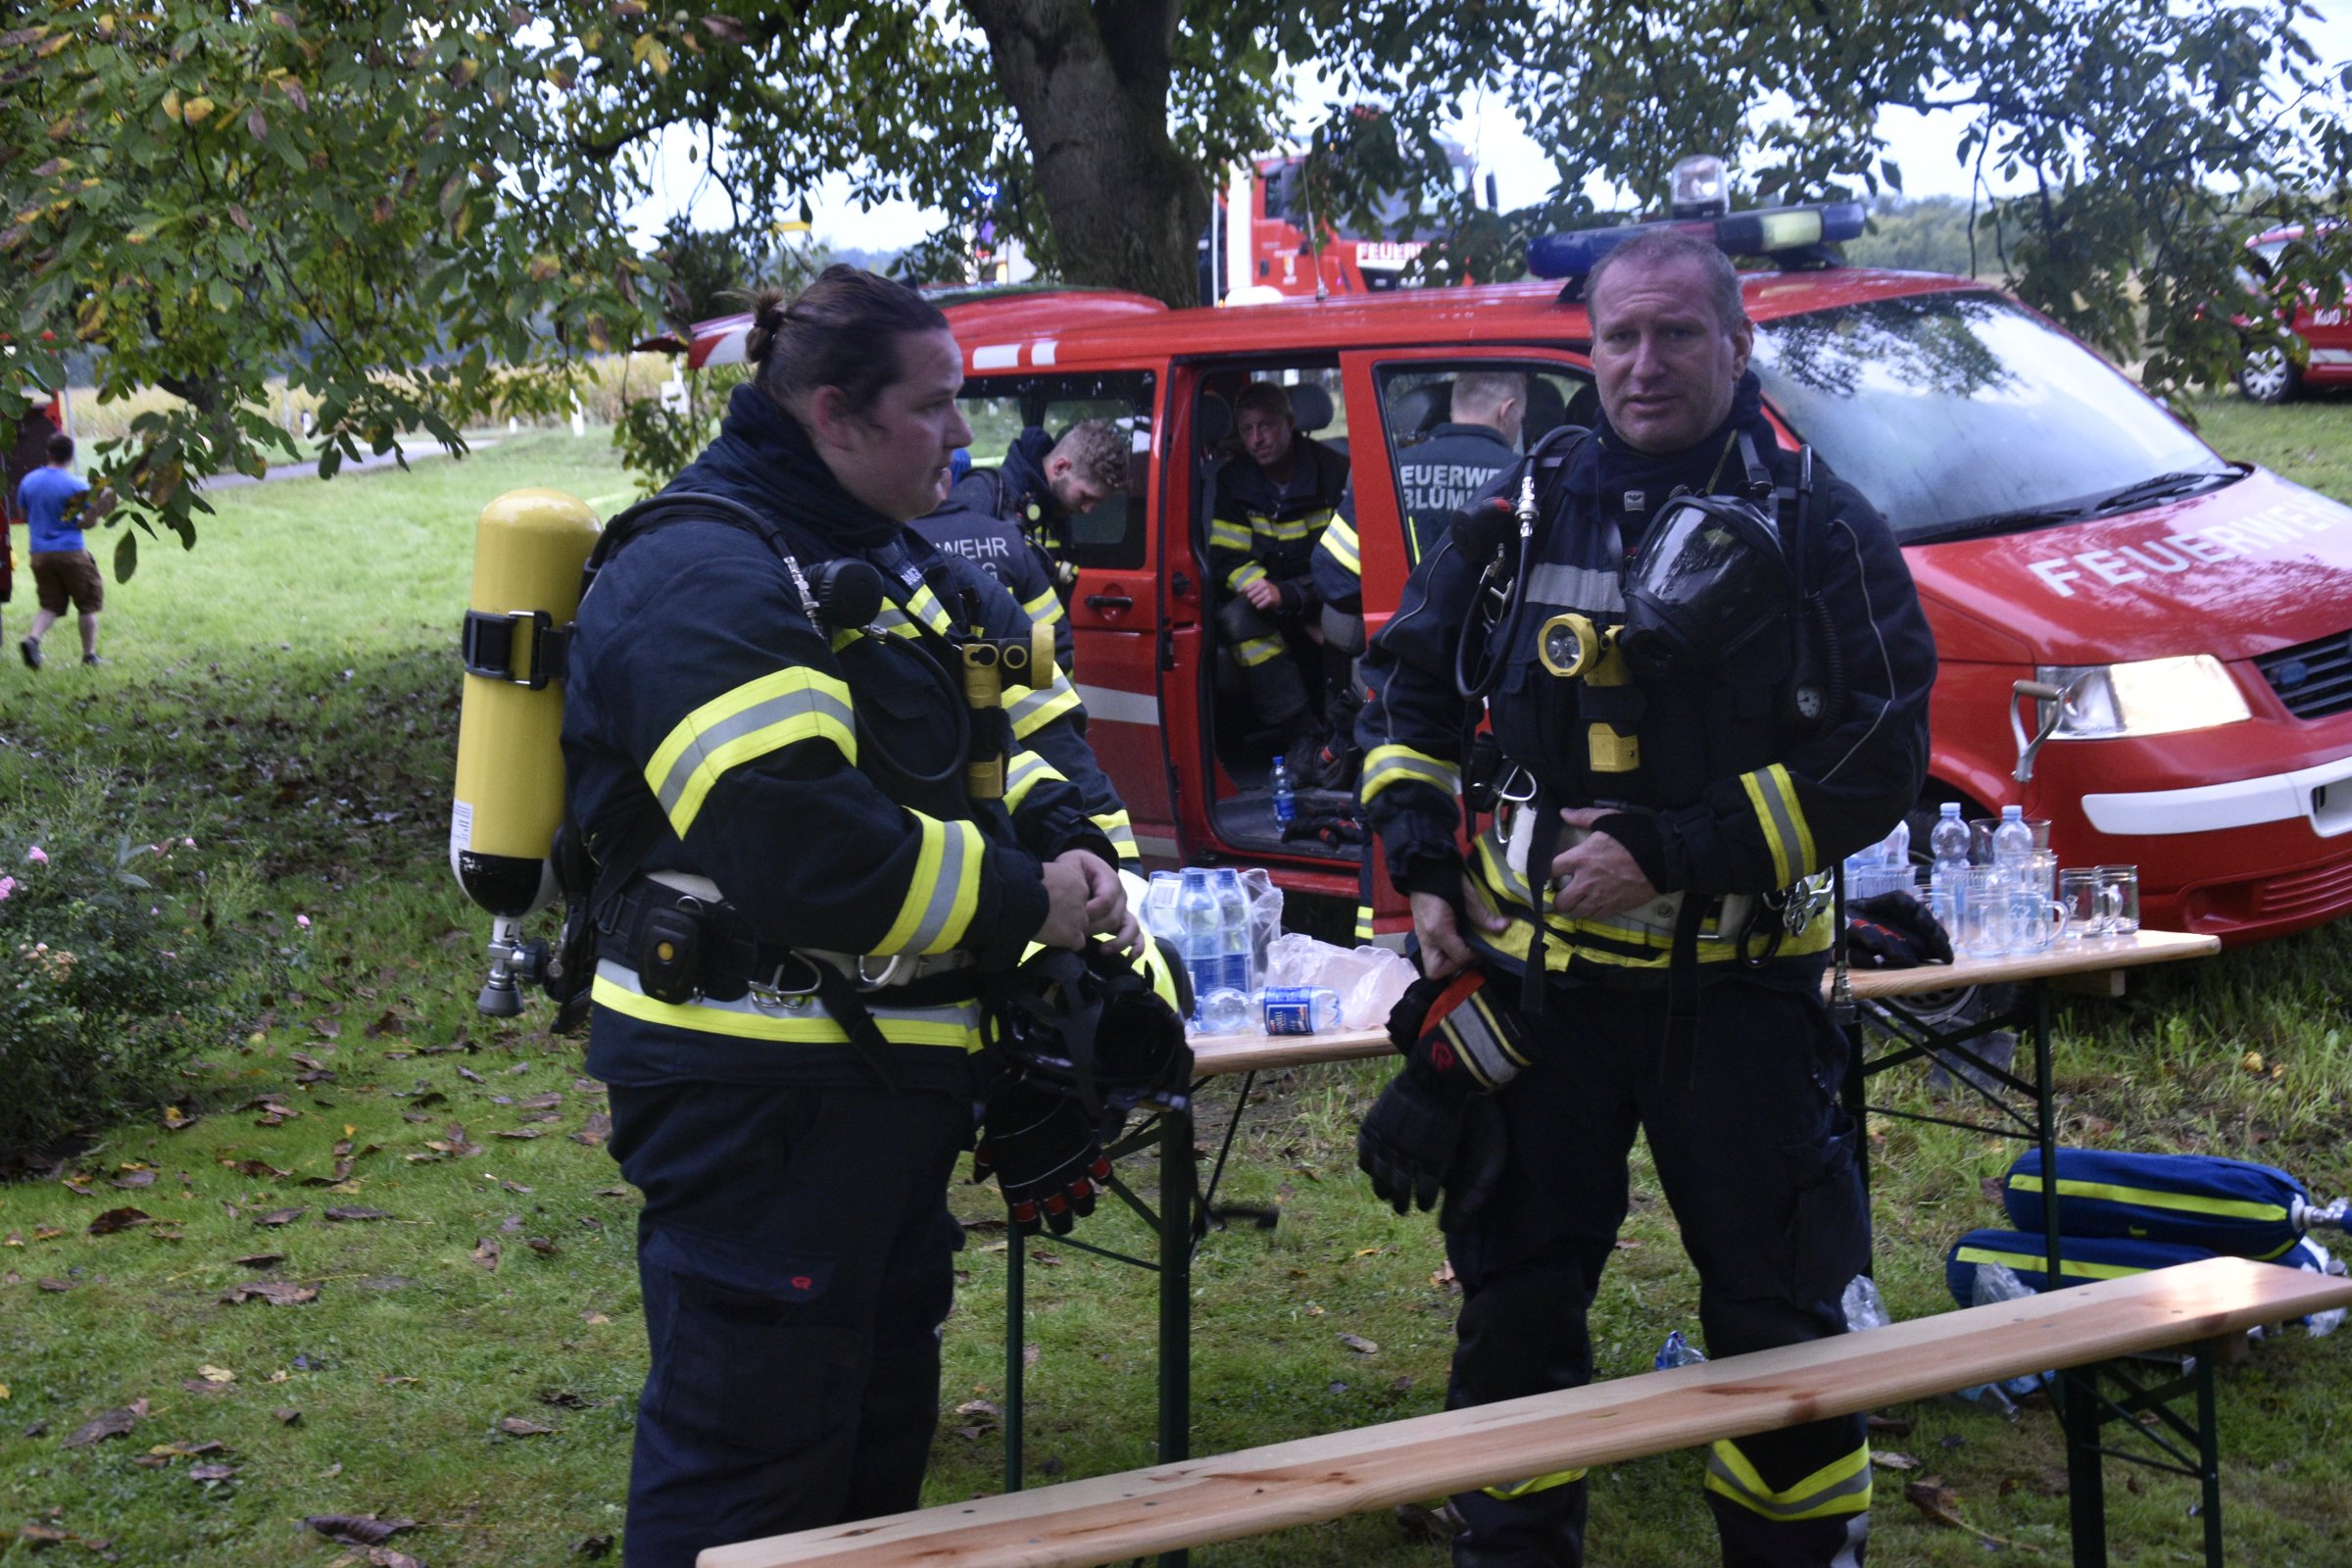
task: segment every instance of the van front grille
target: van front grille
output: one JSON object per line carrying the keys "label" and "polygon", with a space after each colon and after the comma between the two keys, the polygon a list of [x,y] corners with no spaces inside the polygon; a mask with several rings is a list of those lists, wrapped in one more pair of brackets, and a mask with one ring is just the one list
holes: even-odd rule
{"label": "van front grille", "polygon": [[2352,710],[2352,633],[2340,632],[2256,658],[2254,662],[2290,713],[2302,719],[2318,718]]}

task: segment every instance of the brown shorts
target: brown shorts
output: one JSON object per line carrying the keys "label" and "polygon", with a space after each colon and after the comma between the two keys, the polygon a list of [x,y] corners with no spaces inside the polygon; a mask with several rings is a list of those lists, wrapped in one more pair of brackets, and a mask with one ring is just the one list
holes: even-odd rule
{"label": "brown shorts", "polygon": [[34,553],[29,557],[39,609],[57,616],[66,614],[70,602],[79,613],[94,614],[102,611],[104,594],[103,580],[89,551]]}

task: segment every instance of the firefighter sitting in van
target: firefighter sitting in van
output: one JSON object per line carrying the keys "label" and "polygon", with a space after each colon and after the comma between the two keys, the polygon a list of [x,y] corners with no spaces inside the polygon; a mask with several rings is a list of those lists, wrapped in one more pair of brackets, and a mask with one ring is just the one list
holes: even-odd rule
{"label": "firefighter sitting in van", "polygon": [[[1011,522],[1020,532],[1064,611],[1076,579],[1076,567],[1067,558],[1070,519],[1087,514],[1126,486],[1130,435],[1105,418],[1079,421],[1055,441],[1042,427],[1026,427],[1014,441],[997,468],[974,466],[956,477],[945,508],[961,508]],[[1044,618],[1032,595],[1015,594],[1034,620]],[[1057,650],[1064,634],[1056,629]]]}
{"label": "firefighter sitting in van", "polygon": [[1221,466],[1215,478],[1216,512],[1211,522],[1208,553],[1211,572],[1226,599],[1218,612],[1219,632],[1246,675],[1250,698],[1262,726],[1286,736],[1286,755],[1301,761],[1312,759],[1322,744],[1321,724],[1289,638],[1312,617],[1320,602],[1311,562],[1322,535],[1333,519],[1348,482],[1348,461],[1339,452],[1299,433],[1287,394],[1279,384],[1254,381],[1235,397],[1235,428],[1244,451]]}
{"label": "firefighter sitting in van", "polygon": [[[1453,515],[1515,462],[1528,401],[1529,377],[1519,370],[1472,370],[1405,395],[1447,396],[1448,418],[1397,448],[1396,487],[1410,564],[1416,565],[1443,536]],[[1321,623],[1326,646],[1354,659],[1365,647],[1359,540],[1356,533],[1352,482],[1311,562],[1314,580],[1322,599]],[[1324,788],[1348,788],[1354,784],[1361,755],[1353,737],[1353,717],[1360,706],[1360,682],[1350,682],[1339,698],[1328,739],[1308,770]]]}

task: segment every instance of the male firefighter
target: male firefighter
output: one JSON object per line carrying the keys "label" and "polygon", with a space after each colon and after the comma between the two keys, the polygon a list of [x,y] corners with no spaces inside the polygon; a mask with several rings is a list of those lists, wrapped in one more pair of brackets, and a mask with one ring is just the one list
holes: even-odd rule
{"label": "male firefighter", "polygon": [[1296,760],[1311,760],[1322,744],[1322,726],[1289,639],[1320,603],[1310,561],[1348,484],[1348,463],[1343,454],[1299,433],[1287,394],[1276,382],[1253,382],[1235,398],[1235,427],[1244,451],[1221,466],[1216,476],[1217,505],[1208,539],[1210,567],[1225,598],[1218,612],[1219,630],[1244,671],[1259,724],[1287,736],[1286,753]]}
{"label": "male firefighter", "polygon": [[[1458,1408],[1586,1383],[1593,1371],[1587,1317],[1628,1202],[1627,1152],[1640,1126],[1698,1274],[1705,1348],[1721,1357],[1842,1333],[1841,1291],[1869,1263],[1869,1217],[1838,1091],[1846,1048],[1821,998],[1832,914],[1805,879],[1891,829],[1923,784],[1935,652],[1904,563],[1879,514],[1806,454],[1782,452],[1762,413],[1740,279],[1721,252],[1671,230],[1649,230],[1608,253],[1587,282],[1601,422],[1545,440],[1426,556],[1365,661],[1363,807],[1411,904],[1423,979],[1392,1024],[1409,1058],[1363,1122],[1358,1152],[1377,1192],[1399,1208],[1446,1200],[1440,1221],[1464,1298],[1447,1403]],[[1704,1485],[1727,1564],[1740,1568],[1845,1568],[1863,1560],[1872,1481],[1863,1419],[1850,1415],[1711,1445]],[[1558,1568],[1583,1562],[1588,1484],[1577,1470],[1457,1495],[1459,1568]],[[1469,707],[1455,685],[1460,637],[1468,687],[1482,695],[1501,760],[1481,798],[1500,806],[1464,861],[1455,838]],[[1528,543],[1511,507],[1533,479]]]}
{"label": "male firefighter", "polygon": [[[1067,558],[1071,520],[1089,514],[1126,486],[1131,435],[1106,418],[1092,418],[1073,425],[1057,439],[1034,425],[1021,431],[996,468],[974,466],[956,477],[947,506],[1007,520],[1017,528],[1036,559],[1039,571],[1052,583],[1063,610],[1075,581],[1075,566]],[[1034,619],[1042,617],[1033,597],[1015,592]]]}

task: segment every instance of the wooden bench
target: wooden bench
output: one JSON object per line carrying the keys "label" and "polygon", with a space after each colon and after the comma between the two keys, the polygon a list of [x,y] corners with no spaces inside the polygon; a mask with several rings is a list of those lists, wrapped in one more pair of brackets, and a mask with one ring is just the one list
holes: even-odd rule
{"label": "wooden bench", "polygon": [[[2352,1281],[2226,1257],[1903,1323],[1838,1339],[1606,1382],[1578,1389],[708,1549],[699,1568],[1082,1568],[1324,1520],[1563,1469],[1611,1463],[1953,1391],[1985,1382],[2211,1340],[2352,1301]],[[2095,1493],[2098,1458],[2095,1431],[2086,1456]]]}

